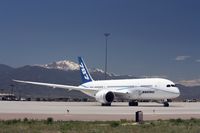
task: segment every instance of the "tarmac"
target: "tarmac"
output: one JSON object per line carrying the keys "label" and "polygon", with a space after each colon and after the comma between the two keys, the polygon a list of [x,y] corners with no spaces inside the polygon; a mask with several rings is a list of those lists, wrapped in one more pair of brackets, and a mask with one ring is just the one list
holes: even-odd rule
{"label": "tarmac", "polygon": [[170,119],[175,119],[179,118],[183,119],[200,118],[200,103],[198,102],[191,103],[185,102],[175,102],[169,103],[171,107],[163,107],[163,104],[153,103],[139,103],[139,107],[128,106],[128,102],[122,102],[120,103],[116,102],[112,103],[112,106],[101,106],[101,104],[97,102],[51,102],[19,101],[0,101],[0,120],[18,119],[22,119],[26,118],[31,119],[39,119],[37,120],[46,119],[51,116],[55,120],[60,120],[67,121],[71,120],[76,121],[101,121],[124,120],[135,120],[135,113],[138,111],[143,111],[143,120],[154,120],[163,119],[161,120]]}

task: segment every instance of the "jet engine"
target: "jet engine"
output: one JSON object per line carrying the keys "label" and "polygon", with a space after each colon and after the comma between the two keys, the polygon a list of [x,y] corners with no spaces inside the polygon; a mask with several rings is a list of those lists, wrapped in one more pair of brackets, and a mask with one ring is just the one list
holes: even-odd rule
{"label": "jet engine", "polygon": [[97,92],[95,97],[97,101],[105,104],[113,102],[114,98],[115,97],[113,92],[106,90],[102,90],[98,92]]}

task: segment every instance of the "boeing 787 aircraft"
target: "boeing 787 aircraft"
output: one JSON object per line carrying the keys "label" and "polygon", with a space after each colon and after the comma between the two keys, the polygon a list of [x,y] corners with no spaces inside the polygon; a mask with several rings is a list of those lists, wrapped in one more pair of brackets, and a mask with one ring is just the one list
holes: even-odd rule
{"label": "boeing 787 aircraft", "polygon": [[128,100],[129,102],[129,106],[138,106],[138,100],[152,100],[163,101],[164,106],[167,107],[169,106],[167,99],[172,99],[177,97],[181,94],[179,90],[173,82],[169,80],[160,78],[154,78],[132,79],[110,80],[101,80],[97,81],[93,80],[82,58],[78,57],[80,67],[80,71],[82,80],[82,84],[78,86],[73,86],[47,83],[37,82],[28,81],[14,80],[16,82],[31,84],[45,86],[47,86],[55,88],[61,88],[69,90],[78,90],[92,97],[93,97],[104,106],[111,106],[111,104],[115,99]]}

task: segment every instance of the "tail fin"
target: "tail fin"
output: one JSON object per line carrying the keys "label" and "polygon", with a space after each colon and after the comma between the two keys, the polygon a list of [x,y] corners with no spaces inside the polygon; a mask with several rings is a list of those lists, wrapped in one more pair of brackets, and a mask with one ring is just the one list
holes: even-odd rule
{"label": "tail fin", "polygon": [[78,57],[80,69],[81,77],[83,83],[85,83],[93,81],[93,80],[84,62],[82,58],[80,57]]}

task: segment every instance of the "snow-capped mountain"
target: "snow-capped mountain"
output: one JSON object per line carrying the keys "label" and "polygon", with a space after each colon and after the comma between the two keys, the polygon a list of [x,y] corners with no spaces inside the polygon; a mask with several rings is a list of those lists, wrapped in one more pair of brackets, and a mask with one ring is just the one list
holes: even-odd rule
{"label": "snow-capped mountain", "polygon": [[37,66],[43,67],[49,69],[57,69],[67,71],[72,70],[70,71],[79,70],[79,65],[76,63],[71,61],[65,60],[61,61],[59,61],[48,64],[43,65],[39,65]]}
{"label": "snow-capped mountain", "polygon": [[[49,69],[56,69],[60,70],[69,71],[79,70],[79,64],[76,63],[72,61],[66,60],[62,60],[64,61],[59,61],[47,64],[41,65],[35,65],[38,66]],[[92,73],[99,73],[104,74],[104,71],[102,69],[96,68],[88,68],[88,70]],[[119,76],[113,73],[106,73],[110,76]]]}
{"label": "snow-capped mountain", "polygon": [[105,72],[101,69],[97,68],[94,68],[90,69],[89,67],[89,72],[104,73]]}
{"label": "snow-capped mountain", "polygon": [[[79,70],[79,64],[76,63],[72,61],[66,60],[62,60],[64,61],[59,61],[47,64],[41,65],[35,65],[38,66],[49,69],[57,69],[66,71],[70,71]],[[97,68],[94,68],[90,69],[89,67],[89,71],[92,72],[96,72],[103,73],[105,72],[101,69]]]}

